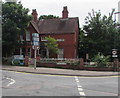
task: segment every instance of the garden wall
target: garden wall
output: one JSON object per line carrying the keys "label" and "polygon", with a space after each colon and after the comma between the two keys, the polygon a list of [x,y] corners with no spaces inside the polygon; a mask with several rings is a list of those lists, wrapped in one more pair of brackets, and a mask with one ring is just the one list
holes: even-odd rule
{"label": "garden wall", "polygon": [[[111,63],[109,67],[109,64],[108,67],[91,67],[93,66],[89,67],[87,67],[86,68],[85,63],[82,58],[80,59],[79,60],[79,64],[75,65],[70,64],[66,63],[65,64],[63,63],[60,64],[59,62],[59,64],[55,63],[48,63],[50,62],[46,63],[42,63],[44,62],[40,63],[41,62],[38,63],[37,64],[38,67],[46,67],[59,68],[72,69],[80,70],[84,70],[97,71],[120,71],[120,68],[118,66],[120,66],[120,62],[118,62],[118,64],[117,68],[115,65],[113,68],[113,63]],[[78,60],[77,59],[77,61],[78,61]]]}

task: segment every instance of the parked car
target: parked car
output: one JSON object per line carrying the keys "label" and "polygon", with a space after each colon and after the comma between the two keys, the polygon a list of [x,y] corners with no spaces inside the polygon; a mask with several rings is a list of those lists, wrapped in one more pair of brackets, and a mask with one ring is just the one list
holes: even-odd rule
{"label": "parked car", "polygon": [[12,58],[12,65],[24,65],[24,56],[22,55],[14,55]]}

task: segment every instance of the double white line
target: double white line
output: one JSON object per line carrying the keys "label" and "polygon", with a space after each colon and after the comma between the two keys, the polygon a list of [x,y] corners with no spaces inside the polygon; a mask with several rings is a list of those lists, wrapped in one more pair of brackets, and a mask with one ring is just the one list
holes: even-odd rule
{"label": "double white line", "polygon": [[77,84],[77,86],[80,96],[85,96],[85,92],[84,94],[83,89],[81,85],[80,84],[79,80],[77,76],[75,76],[75,80]]}

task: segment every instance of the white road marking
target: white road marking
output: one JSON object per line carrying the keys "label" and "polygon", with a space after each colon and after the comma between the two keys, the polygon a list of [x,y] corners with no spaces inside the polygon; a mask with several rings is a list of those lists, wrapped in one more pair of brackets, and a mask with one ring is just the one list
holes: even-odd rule
{"label": "white road marking", "polygon": [[79,93],[81,96],[85,96],[85,93],[84,92],[80,92]]}
{"label": "white road marking", "polygon": [[82,86],[81,85],[77,85],[78,88],[82,88]]}
{"label": "white road marking", "polygon": [[[85,92],[84,94],[83,89],[81,85],[80,84],[79,80],[77,76],[75,76],[75,80],[77,84],[77,86],[80,96],[81,96],[85,96]],[[80,98],[81,98],[82,97],[80,97]],[[86,97],[84,97],[84,98],[85,98]]]}
{"label": "white road marking", "polygon": [[80,80],[76,79],[74,80],[78,81]]}
{"label": "white road marking", "polygon": [[78,88],[79,93],[80,92],[84,90],[82,88]]}
{"label": "white road marking", "polygon": [[79,82],[79,80],[78,80],[75,82]]}
{"label": "white road marking", "polygon": [[15,80],[10,78],[5,78],[11,81],[10,82],[7,86],[9,86],[15,83]]}

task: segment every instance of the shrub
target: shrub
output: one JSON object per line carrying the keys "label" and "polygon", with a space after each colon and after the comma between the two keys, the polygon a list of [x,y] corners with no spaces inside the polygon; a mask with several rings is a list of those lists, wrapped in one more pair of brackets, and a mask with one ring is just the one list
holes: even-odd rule
{"label": "shrub", "polygon": [[108,64],[110,57],[111,56],[104,56],[102,53],[98,52],[98,54],[93,57],[92,60],[92,61],[97,63],[97,67],[106,67],[107,63]]}

